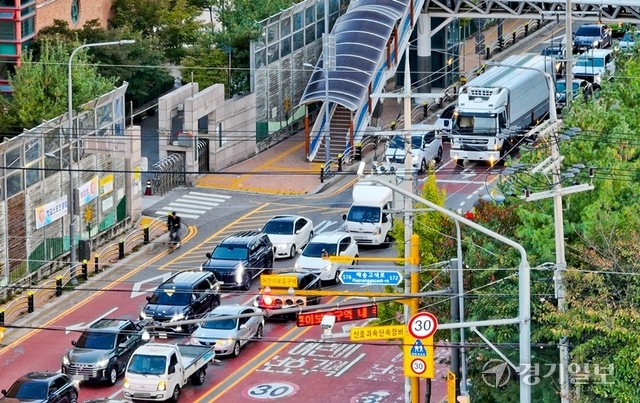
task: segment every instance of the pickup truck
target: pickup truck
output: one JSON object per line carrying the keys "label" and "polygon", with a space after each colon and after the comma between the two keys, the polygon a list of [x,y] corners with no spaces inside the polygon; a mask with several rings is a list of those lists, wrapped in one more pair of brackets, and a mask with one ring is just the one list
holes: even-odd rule
{"label": "pickup truck", "polygon": [[214,346],[201,346],[155,343],[149,343],[138,348],[131,357],[126,369],[123,389],[125,399],[132,401],[169,401],[177,403],[181,393],[181,389],[190,378],[193,385],[203,385],[205,377],[207,364],[215,358]]}

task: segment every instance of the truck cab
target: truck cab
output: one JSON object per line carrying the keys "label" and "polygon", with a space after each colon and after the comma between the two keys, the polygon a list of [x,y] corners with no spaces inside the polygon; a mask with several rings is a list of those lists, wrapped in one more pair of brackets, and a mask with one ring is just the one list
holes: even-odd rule
{"label": "truck cab", "polygon": [[356,242],[360,244],[379,245],[391,243],[391,237],[389,233],[392,227],[392,216],[390,211],[393,207],[393,192],[388,187],[370,182],[360,182],[355,185],[352,192],[353,199],[353,203],[349,210],[348,214],[343,214],[344,226],[344,230],[352,235]]}

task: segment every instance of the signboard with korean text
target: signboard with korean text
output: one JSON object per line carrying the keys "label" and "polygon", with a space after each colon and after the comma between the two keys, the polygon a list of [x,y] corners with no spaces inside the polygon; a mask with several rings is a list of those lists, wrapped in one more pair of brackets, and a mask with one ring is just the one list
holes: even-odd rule
{"label": "signboard with korean text", "polygon": [[63,196],[51,202],[41,206],[36,207],[35,212],[36,229],[40,229],[62,217],[68,214],[68,195],[63,195]]}
{"label": "signboard with korean text", "polygon": [[390,339],[403,338],[406,332],[406,326],[402,325],[393,325],[389,326],[378,326],[356,327],[350,329],[350,341],[358,341],[375,340]]}
{"label": "signboard with korean text", "polygon": [[91,180],[83,184],[77,188],[78,200],[78,206],[80,207],[92,201],[98,197],[99,183],[98,176],[94,176]]}
{"label": "signboard with korean text", "polygon": [[113,174],[109,174],[99,180],[99,191],[100,196],[103,196],[113,192],[114,188],[114,176]]}
{"label": "signboard with korean text", "polygon": [[296,276],[276,275],[260,275],[260,283],[261,287],[289,288],[297,288],[298,284],[298,279]]}
{"label": "signboard with korean text", "polygon": [[418,339],[410,335],[407,330],[404,337],[403,347],[404,359],[404,373],[406,377],[434,378],[435,374],[435,351],[434,347],[433,336],[422,339]]}

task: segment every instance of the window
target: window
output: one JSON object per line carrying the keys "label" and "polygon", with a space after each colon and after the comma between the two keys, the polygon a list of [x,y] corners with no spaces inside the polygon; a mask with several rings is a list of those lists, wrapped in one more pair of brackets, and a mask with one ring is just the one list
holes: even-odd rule
{"label": "window", "polygon": [[295,229],[296,232],[302,230],[307,223],[308,222],[304,219],[301,219],[296,222]]}
{"label": "window", "polygon": [[35,27],[34,29],[35,21],[35,16],[32,16],[25,20],[21,21],[21,36],[23,39],[29,37],[33,36],[35,33]]}
{"label": "window", "polygon": [[0,40],[15,40],[16,38],[16,33],[14,28],[14,24],[13,22],[5,21],[0,21]]}
{"label": "window", "polygon": [[339,252],[343,252],[347,250],[351,242],[351,240],[349,237],[345,237],[340,241]]}

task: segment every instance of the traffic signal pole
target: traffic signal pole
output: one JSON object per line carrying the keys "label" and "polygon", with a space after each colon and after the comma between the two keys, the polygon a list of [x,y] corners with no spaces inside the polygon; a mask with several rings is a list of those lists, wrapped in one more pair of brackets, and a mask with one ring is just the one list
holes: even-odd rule
{"label": "traffic signal pole", "polygon": [[[420,286],[419,276],[420,264],[419,241],[419,236],[415,234],[410,235],[411,244],[410,242],[409,254],[410,260],[407,265],[409,267],[410,279],[410,293],[415,294],[419,292]],[[411,403],[420,403],[420,378],[414,377],[411,380]],[[410,318],[419,312],[419,306],[420,298],[412,298],[409,307],[409,318],[407,318],[405,323],[408,324]],[[403,358],[406,360],[409,358],[405,357]],[[409,159],[410,155],[405,158]],[[427,382],[431,381],[427,378]]]}

